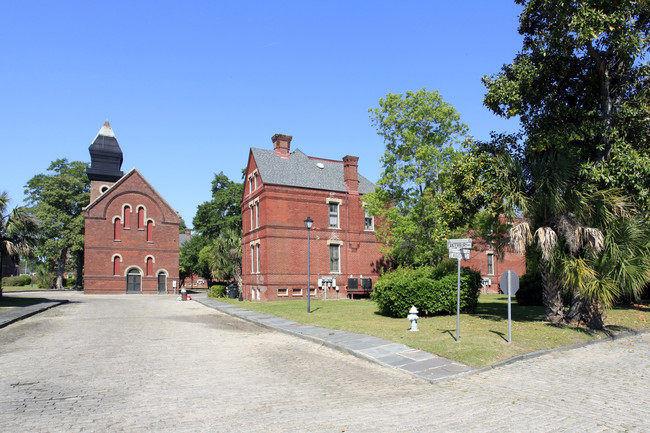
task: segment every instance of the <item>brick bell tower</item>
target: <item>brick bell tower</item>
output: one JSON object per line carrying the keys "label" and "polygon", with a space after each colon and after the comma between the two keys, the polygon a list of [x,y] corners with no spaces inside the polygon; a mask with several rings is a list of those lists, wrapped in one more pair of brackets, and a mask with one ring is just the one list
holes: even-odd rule
{"label": "brick bell tower", "polygon": [[125,174],[120,170],[123,160],[123,154],[110,125],[108,119],[100,130],[89,148],[91,159],[91,166],[86,170],[91,184],[90,201],[92,202]]}

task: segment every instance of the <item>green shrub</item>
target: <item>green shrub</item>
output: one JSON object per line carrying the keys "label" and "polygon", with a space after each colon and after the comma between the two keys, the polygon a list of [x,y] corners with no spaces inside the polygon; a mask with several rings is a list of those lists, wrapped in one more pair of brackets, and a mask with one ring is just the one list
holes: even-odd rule
{"label": "green shrub", "polygon": [[208,293],[208,296],[216,298],[222,297],[226,297],[226,285],[220,284],[216,284],[212,286],[211,286]]}
{"label": "green shrub", "polygon": [[75,287],[76,283],[76,278],[69,278],[65,279],[64,287],[70,288],[71,287]]}
{"label": "green shrub", "polygon": [[521,277],[519,281],[519,288],[515,295],[518,304],[524,306],[543,306],[542,289],[542,283],[540,271],[531,271],[533,272],[528,272]]}
{"label": "green shrub", "polygon": [[[420,267],[416,269],[400,268],[392,272],[385,274],[378,280],[372,293],[372,297],[376,302],[381,314],[393,317],[406,317],[411,307],[415,305],[420,315],[425,316],[443,314],[455,314],[457,301],[457,287],[458,283],[457,266],[453,261],[447,261],[436,267]],[[472,312],[476,307],[481,286],[481,274],[468,268],[461,268],[461,300],[460,307],[462,312]]]}
{"label": "green shrub", "polygon": [[2,285],[7,286],[18,287],[27,286],[31,284],[31,277],[28,275],[22,275],[16,276],[6,277],[2,278]]}

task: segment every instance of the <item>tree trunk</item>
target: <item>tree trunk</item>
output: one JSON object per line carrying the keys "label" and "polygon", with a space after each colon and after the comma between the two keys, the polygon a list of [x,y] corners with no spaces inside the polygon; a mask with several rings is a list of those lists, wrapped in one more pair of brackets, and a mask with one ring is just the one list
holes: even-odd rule
{"label": "tree trunk", "polygon": [[600,302],[596,300],[592,300],[583,310],[584,312],[581,320],[591,329],[599,330],[603,330],[605,326],[604,324],[605,316],[604,310]]}
{"label": "tree trunk", "polygon": [[582,320],[585,313],[585,303],[582,297],[578,293],[574,292],[572,296],[571,304],[568,312],[566,316],[567,323],[574,323],[578,322]]}
{"label": "tree trunk", "polygon": [[67,252],[68,252],[67,248],[63,248],[60,253],[59,259],[57,263],[56,270],[57,277],[56,280],[56,289],[64,289],[63,282],[63,278],[65,270],[65,267],[67,259]]}
{"label": "tree trunk", "polygon": [[75,289],[79,290],[83,289],[83,278],[84,256],[84,251],[82,250],[77,252],[77,261],[76,259],[77,264],[76,279]]}
{"label": "tree trunk", "polygon": [[563,301],[561,295],[561,286],[555,277],[549,272],[547,264],[540,264],[540,268],[542,279],[542,283],[543,287],[542,291],[543,297],[543,301],[545,308],[545,313],[544,320],[551,323],[557,324],[565,322],[565,318]]}

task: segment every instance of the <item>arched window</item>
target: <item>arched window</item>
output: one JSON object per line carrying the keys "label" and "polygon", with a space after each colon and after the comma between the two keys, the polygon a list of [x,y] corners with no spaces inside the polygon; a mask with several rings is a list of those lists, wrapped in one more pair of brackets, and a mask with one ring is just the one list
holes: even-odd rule
{"label": "arched window", "polygon": [[153,274],[153,259],[152,257],[148,257],[146,263],[146,275],[148,276],[152,276]]}
{"label": "arched window", "polygon": [[139,207],[138,210],[137,214],[138,218],[138,229],[143,229],[145,228],[144,223],[145,210],[144,207]]}
{"label": "arched window", "polygon": [[121,222],[120,218],[116,218],[114,221],[114,241],[120,241],[121,239]]}
{"label": "arched window", "polygon": [[113,260],[113,275],[117,276],[120,275],[120,264],[121,260],[119,256],[116,255]]}
{"label": "arched window", "polygon": [[147,242],[153,242],[153,230],[154,224],[151,220],[147,222],[147,226],[146,235]]}
{"label": "arched window", "polygon": [[130,224],[131,210],[130,206],[125,206],[124,209],[124,216],[123,214],[124,222],[124,228],[126,229],[130,229]]}

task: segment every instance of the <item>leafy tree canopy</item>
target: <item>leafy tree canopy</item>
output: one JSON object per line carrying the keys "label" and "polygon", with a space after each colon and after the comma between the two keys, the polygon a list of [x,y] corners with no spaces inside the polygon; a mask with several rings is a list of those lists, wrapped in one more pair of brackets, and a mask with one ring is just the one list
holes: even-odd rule
{"label": "leafy tree canopy", "polygon": [[449,194],[453,180],[449,170],[454,160],[459,157],[453,146],[463,142],[468,127],[460,122],[460,116],[452,106],[443,100],[437,91],[430,92],[424,89],[415,92],[409,91],[405,94],[390,94],[379,100],[379,107],[369,110],[372,122],[377,128],[378,134],[384,138],[386,150],[382,158],[383,171],[378,183],[378,190],[363,197],[367,208],[373,215],[380,217],[376,232],[386,247],[386,252],[399,264],[436,264],[445,253],[444,242],[455,217],[458,217],[458,208]]}
{"label": "leafy tree canopy", "polygon": [[[512,233],[512,239],[519,245],[534,243],[539,254],[547,321],[559,322],[565,319],[561,295],[563,289],[571,291],[576,302],[583,304],[579,317],[595,327],[603,326],[602,307],[609,305],[624,292],[637,293],[647,280],[650,263],[647,242],[640,241],[648,226],[638,222],[650,210],[649,187],[650,155],[647,140],[650,130],[647,54],[650,43],[650,9],[647,1],[616,1],[588,0],[584,1],[516,0],[523,8],[519,31],[524,37],[523,48],[511,64],[504,66],[499,74],[483,79],[488,91],[483,102],[495,113],[506,118],[520,116],[523,134],[517,136],[495,136],[492,142],[474,148],[474,163],[495,163],[476,177],[481,179],[478,186],[494,193],[494,206],[523,212],[525,219]],[[608,267],[609,259],[630,265],[621,267]]]}
{"label": "leafy tree canopy", "polygon": [[45,257],[51,262],[56,263],[57,285],[58,289],[63,287],[63,277],[69,252],[77,256],[77,281],[81,281],[82,270],[79,264],[83,256],[84,240],[84,225],[83,208],[89,204],[90,192],[90,183],[86,173],[87,163],[75,161],[70,163],[65,159],[60,159],[51,163],[46,174],[38,174],[27,182],[25,193],[33,215],[39,222],[39,245],[37,249],[38,255]]}
{"label": "leafy tree canopy", "polygon": [[222,173],[216,174],[212,184],[212,200],[205,202],[198,206],[196,215],[193,221],[193,226],[195,231],[211,240],[216,239],[222,231],[228,228],[232,228],[241,230],[242,225],[240,204],[243,191],[243,183],[231,181],[227,176]]}
{"label": "leafy tree canopy", "polygon": [[[35,245],[36,241],[36,232],[38,228],[36,221],[27,213],[25,207],[18,207],[9,212],[10,198],[5,191],[0,194],[0,271],[3,267],[3,260],[5,256],[9,257],[17,262],[21,256],[25,257],[31,255],[32,249]],[[2,286],[0,277],[0,298],[2,295]]]}

